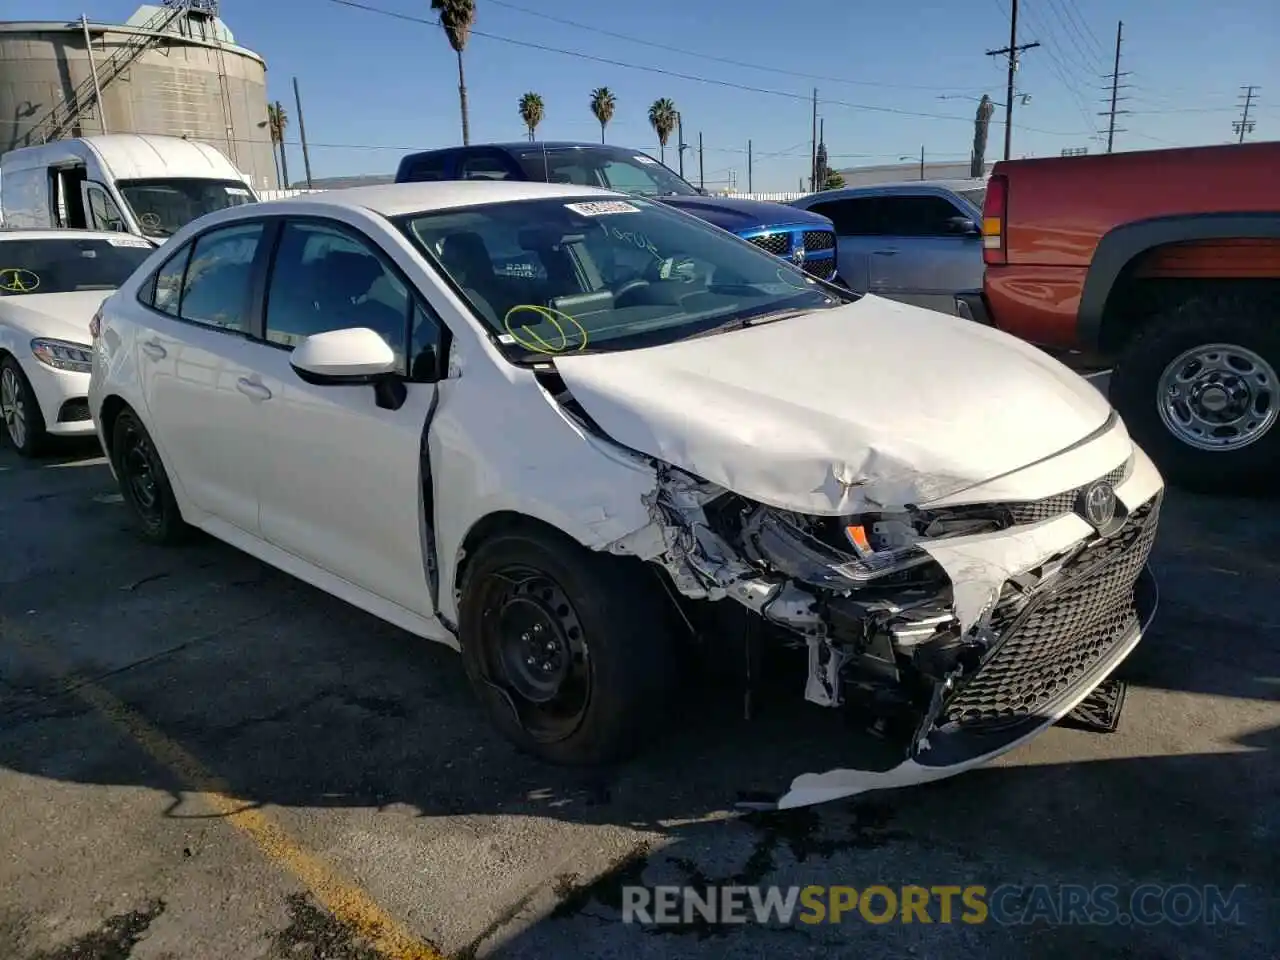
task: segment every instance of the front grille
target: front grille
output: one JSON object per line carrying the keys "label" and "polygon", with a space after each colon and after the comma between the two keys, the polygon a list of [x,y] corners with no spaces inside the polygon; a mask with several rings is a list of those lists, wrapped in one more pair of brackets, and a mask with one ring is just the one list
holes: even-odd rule
{"label": "front grille", "polygon": [[73,399],[64,402],[59,411],[57,421],[61,423],[83,422],[90,419],[90,413],[87,399]]}
{"label": "front grille", "polygon": [[[1112,538],[1100,541],[1061,570],[1062,584],[1036,599],[1015,616],[1006,615],[1003,633],[976,672],[961,683],[943,709],[938,724],[954,723],[974,732],[993,732],[1038,716],[1040,709],[1070,688],[1109,652],[1138,622],[1134,586],[1150,553],[1158,526],[1159,497],[1134,511],[1125,527]],[[998,606],[992,623],[1000,630],[1001,611]]]}
{"label": "front grille", "polygon": [[823,280],[829,279],[833,271],[834,264],[830,257],[816,260],[806,260],[802,266],[803,271],[807,274]]}
{"label": "front grille", "polygon": [[807,254],[823,251],[833,250],[836,245],[835,232],[827,230],[810,230],[803,233],[803,246]]}
{"label": "front grille", "polygon": [[747,238],[752,243],[774,255],[784,257],[789,254],[791,241],[790,233],[784,233],[763,234]]}
{"label": "front grille", "polygon": [[[1009,511],[1015,525],[1036,523],[1066,513],[1070,513],[1074,511],[1083,487],[1046,497],[1040,500],[1008,503],[1004,505]],[[1126,462],[1100,479],[1115,486],[1124,479],[1128,466]]]}

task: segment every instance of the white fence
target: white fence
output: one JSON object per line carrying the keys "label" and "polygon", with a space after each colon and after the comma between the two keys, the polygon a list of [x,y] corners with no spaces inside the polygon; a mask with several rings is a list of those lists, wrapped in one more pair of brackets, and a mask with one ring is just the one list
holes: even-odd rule
{"label": "white fence", "polygon": [[324,192],[323,190],[291,189],[263,189],[257,191],[259,198],[264,201],[281,199],[291,197],[312,193]]}

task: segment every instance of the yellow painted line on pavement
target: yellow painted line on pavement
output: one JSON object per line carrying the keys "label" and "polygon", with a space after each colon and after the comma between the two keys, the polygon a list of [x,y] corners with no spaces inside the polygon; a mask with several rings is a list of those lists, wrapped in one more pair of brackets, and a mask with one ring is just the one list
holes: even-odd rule
{"label": "yellow painted line on pavement", "polygon": [[248,837],[269,860],[301,882],[337,918],[369,942],[387,960],[444,960],[443,953],[414,936],[362,889],[342,878],[331,866],[307,850],[261,810],[234,796],[225,781],[210,772],[195,756],[146,720],[143,716],[97,684],[50,667],[54,665],[47,649],[15,628],[12,622],[0,617],[0,637],[19,640],[43,667],[65,684],[68,692],[86,703],[126,735],[161,765],[171,771],[198,800]]}

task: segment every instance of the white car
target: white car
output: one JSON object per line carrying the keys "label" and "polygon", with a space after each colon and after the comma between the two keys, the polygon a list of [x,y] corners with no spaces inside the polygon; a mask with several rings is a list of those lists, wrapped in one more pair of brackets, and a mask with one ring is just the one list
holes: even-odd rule
{"label": "white car", "polygon": [[0,230],[0,415],[7,440],[25,457],[39,453],[50,436],[92,435],[94,429],[86,402],[91,363],[90,321],[99,306],[155,248],[148,241],[116,233],[80,230]]}
{"label": "white car", "polygon": [[[1144,572],[1163,492],[1161,477],[1096,388],[1034,348],[988,327],[818,283],[747,242],[660,203],[572,185],[475,181],[362,187],[218,212],[185,227],[106,303],[95,329],[90,408],[128,506],[147,540],[172,542],[191,524],[407,630],[460,649],[475,689],[499,728],[520,746],[554,762],[602,762],[654,737],[667,692],[693,654],[691,627],[707,614],[745,612],[771,640],[809,651],[804,696],[821,706],[859,705],[892,717],[900,761],[891,769],[854,769],[798,777],[782,806],[951,775],[1011,749],[1076,707],[1133,650],[1154,607]],[[494,268],[515,257],[534,258],[541,268],[521,277]]]}

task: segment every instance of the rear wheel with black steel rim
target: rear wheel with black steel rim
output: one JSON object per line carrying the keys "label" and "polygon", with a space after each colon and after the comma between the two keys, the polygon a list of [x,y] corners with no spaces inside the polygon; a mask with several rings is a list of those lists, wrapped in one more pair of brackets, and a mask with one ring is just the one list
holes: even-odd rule
{"label": "rear wheel with black steel rim", "polygon": [[18,361],[11,356],[5,356],[0,365],[0,418],[3,422],[5,436],[19,454],[25,457],[33,457],[43,452],[47,441],[46,426],[35,395]]}
{"label": "rear wheel with black steel rim", "polygon": [[528,527],[487,540],[477,550],[464,573],[459,628],[465,666],[473,686],[499,730],[520,748],[556,764],[596,764],[621,759],[635,751],[643,736],[656,735],[674,675],[668,600],[657,587],[654,573],[635,562],[593,552],[551,531]]}
{"label": "rear wheel with black steel rim", "polygon": [[139,532],[144,540],[159,545],[175,544],[185,539],[190,530],[182,519],[168,476],[152,439],[135,413],[127,408],[117,416],[112,432],[111,456],[124,502],[134,518]]}

